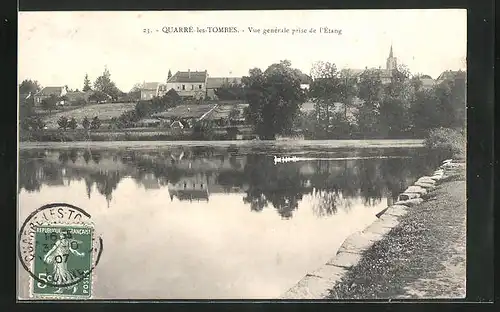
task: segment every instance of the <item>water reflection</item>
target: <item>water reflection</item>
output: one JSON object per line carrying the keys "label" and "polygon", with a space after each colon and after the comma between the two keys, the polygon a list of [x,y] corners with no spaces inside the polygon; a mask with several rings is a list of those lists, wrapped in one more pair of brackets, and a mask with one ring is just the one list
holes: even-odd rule
{"label": "water reflection", "polygon": [[[366,207],[378,205],[385,199],[390,204],[400,191],[422,174],[434,167],[434,157],[413,149],[376,149],[320,151],[303,151],[301,156],[307,155],[308,159],[317,157],[322,159],[275,164],[272,156],[283,151],[240,149],[233,147],[222,149],[207,147],[179,147],[163,150],[102,150],[81,149],[59,150],[22,150],[20,154],[19,191],[39,192],[42,186],[60,186],[71,187],[71,181],[84,181],[88,199],[97,194],[105,197],[109,206],[113,193],[124,178],[132,178],[138,187],[148,190],[163,190],[170,201],[209,202],[212,194],[242,193],[242,202],[254,213],[271,207],[284,219],[292,218],[302,200],[311,200],[314,214],[319,217],[335,215],[339,209],[349,210],[354,201],[361,200]],[[396,158],[363,158],[363,156],[392,155]],[[326,160],[334,156],[337,160]],[[344,160],[338,160],[343,157],[349,158]]]}

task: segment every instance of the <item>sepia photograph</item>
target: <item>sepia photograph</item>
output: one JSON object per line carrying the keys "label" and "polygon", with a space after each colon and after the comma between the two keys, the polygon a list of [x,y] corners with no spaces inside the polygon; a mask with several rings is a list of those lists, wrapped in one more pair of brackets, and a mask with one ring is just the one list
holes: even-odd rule
{"label": "sepia photograph", "polygon": [[244,299],[267,300],[317,299],[464,299],[466,295],[466,199],[467,11],[463,9],[382,10],[164,11],[43,11],[18,13],[17,300],[133,300]]}

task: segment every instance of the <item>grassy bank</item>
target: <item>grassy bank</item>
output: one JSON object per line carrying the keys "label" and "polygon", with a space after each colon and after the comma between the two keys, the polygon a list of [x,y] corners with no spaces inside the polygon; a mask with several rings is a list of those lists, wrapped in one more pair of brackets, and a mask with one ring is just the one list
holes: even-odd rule
{"label": "grassy bank", "polygon": [[361,261],[346,274],[330,291],[329,299],[340,299],[433,298],[459,298],[465,296],[465,287],[466,199],[465,195],[466,187],[464,168],[449,178],[429,194],[429,199],[420,205],[410,209],[408,214],[400,219],[400,223],[389,232],[385,237],[363,253]]}
{"label": "grassy bank", "polygon": [[448,157],[455,159],[464,160],[466,155],[466,138],[465,131],[460,129],[440,128],[430,130],[424,142],[424,143],[428,148],[440,150],[444,154]]}
{"label": "grassy bank", "polygon": [[[68,130],[64,131],[60,130],[32,131],[20,131],[20,142],[66,142],[89,141],[185,141],[196,140],[200,141],[213,140],[234,140],[233,136],[228,135],[226,131],[208,133],[193,133],[193,131],[184,131],[176,133],[173,131],[158,131],[141,129],[136,131],[105,130],[93,131],[88,132],[84,130]],[[248,140],[253,139],[253,136],[245,136],[241,139]]]}

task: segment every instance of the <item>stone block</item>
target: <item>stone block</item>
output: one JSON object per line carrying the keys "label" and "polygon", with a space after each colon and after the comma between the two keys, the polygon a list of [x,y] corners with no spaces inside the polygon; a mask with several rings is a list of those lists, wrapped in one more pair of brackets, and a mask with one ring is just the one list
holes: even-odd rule
{"label": "stone block", "polygon": [[392,205],[387,209],[386,214],[400,217],[406,215],[408,212],[408,207],[403,205]]}
{"label": "stone block", "polygon": [[370,235],[365,235],[361,232],[357,232],[348,237],[340,247],[338,252],[361,253],[366,250],[372,246],[374,242],[373,237],[370,237]]}
{"label": "stone block", "polygon": [[403,201],[416,198],[420,198],[421,195],[417,193],[403,193],[398,196],[398,201]]}
{"label": "stone block", "polygon": [[416,199],[412,199],[403,201],[399,201],[394,204],[399,205],[403,205],[409,207],[413,207],[422,203],[423,201],[423,199],[421,198],[414,198]]}
{"label": "stone block", "polygon": [[392,228],[398,224],[399,222],[399,218],[396,216],[389,214],[384,214],[386,215],[382,215],[377,222],[381,223],[381,226],[386,226],[384,227]]}
{"label": "stone block", "polygon": [[427,189],[425,190],[433,189],[435,186],[435,184],[426,183],[422,182],[418,182],[418,181],[413,184],[416,186],[417,186]]}
{"label": "stone block", "polygon": [[416,181],[418,182],[425,183],[434,184],[437,182],[429,176],[425,176],[420,178]]}
{"label": "stone block", "polygon": [[332,265],[341,267],[346,268],[350,268],[354,266],[359,262],[361,258],[361,254],[357,253],[344,252],[342,251],[343,252],[338,252],[336,256],[328,262],[327,261],[327,265]]}
{"label": "stone block", "polygon": [[280,299],[322,299],[328,296],[328,289],[331,289],[332,285],[329,280],[311,275],[307,275],[302,279],[293,287],[280,297]]}
{"label": "stone block", "polygon": [[363,229],[363,233],[369,233],[377,235],[382,236],[386,235],[390,231],[392,227],[387,223],[382,221],[381,219],[382,217],[376,221],[364,230]]}
{"label": "stone block", "polygon": [[329,280],[329,282],[334,283],[339,280],[347,273],[347,269],[340,267],[326,264],[322,266],[317,270],[308,275],[310,275],[318,277]]}
{"label": "stone block", "polygon": [[422,195],[422,194],[426,194],[427,192],[424,188],[417,186],[411,186],[407,188],[403,193],[416,193]]}

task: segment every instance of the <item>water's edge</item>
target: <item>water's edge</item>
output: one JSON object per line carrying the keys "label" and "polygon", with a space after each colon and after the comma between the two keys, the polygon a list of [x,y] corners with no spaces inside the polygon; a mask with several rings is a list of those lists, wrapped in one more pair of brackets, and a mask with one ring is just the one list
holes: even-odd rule
{"label": "water's edge", "polygon": [[[340,283],[343,277],[361,260],[363,253],[369,249],[374,243],[379,241],[386,237],[389,232],[400,223],[400,218],[407,214],[410,209],[424,201],[418,194],[418,198],[401,201],[384,209],[376,215],[380,217],[362,231],[353,233],[346,238],[334,256],[326,263],[316,270],[307,274],[292,287],[277,299],[324,299],[328,297],[330,291],[336,284]],[[442,178],[446,177],[446,171],[444,171],[444,175],[440,178],[435,179],[438,183]],[[441,171],[444,163],[452,161],[447,159],[439,168]],[[421,177],[420,179],[425,178],[429,177]]]}

